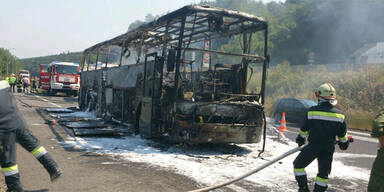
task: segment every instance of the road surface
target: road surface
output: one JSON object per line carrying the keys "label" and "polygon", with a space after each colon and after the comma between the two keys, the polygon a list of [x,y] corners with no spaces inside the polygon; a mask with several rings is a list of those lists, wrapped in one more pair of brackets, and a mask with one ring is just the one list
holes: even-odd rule
{"label": "road surface", "polygon": [[[72,192],[81,192],[85,191],[100,192],[124,192],[128,191],[141,192],[148,192],[171,191],[175,192],[184,191],[195,189],[198,185],[196,182],[184,176],[160,169],[154,168],[142,163],[123,162],[119,162],[111,157],[79,150],[69,149],[59,143],[69,136],[67,132],[58,125],[50,125],[46,124],[40,108],[63,107],[69,107],[76,106],[77,98],[60,96],[51,97],[45,96],[39,96],[32,94],[26,94],[16,93],[15,96],[20,110],[33,134],[39,139],[41,143],[51,154],[63,171],[63,176],[56,183],[50,183],[48,175],[43,168],[34,157],[23,149],[18,144],[17,153],[17,159],[23,187],[28,191]],[[4,184],[0,189],[0,191],[4,191]],[[5,183],[2,176],[0,183]]]}
{"label": "road surface", "polygon": [[[180,191],[187,191],[201,187],[201,184],[183,175],[176,174],[172,171],[159,168],[155,166],[144,163],[136,163],[114,159],[110,156],[101,154],[88,152],[74,148],[69,148],[63,144],[63,141],[72,136],[67,130],[59,125],[49,125],[45,123],[48,115],[43,112],[42,108],[64,108],[77,106],[77,98],[60,96],[47,96],[31,94],[24,94],[16,93],[15,95],[19,108],[31,130],[57,161],[64,173],[62,178],[53,184],[49,182],[49,177],[40,164],[28,153],[19,146],[17,150],[17,158],[21,175],[22,182],[25,188],[30,191],[70,192],[75,191],[90,191],[94,192],[103,191],[113,191],[154,192],[163,191],[167,192]],[[361,132],[350,131],[349,134],[354,136],[355,141],[346,153],[346,157],[344,163],[351,165],[370,169],[377,147],[377,141],[369,137],[367,133]],[[227,192],[237,191],[241,192],[252,191],[273,191],[275,190],[262,186],[253,184],[243,180],[236,184],[219,190]],[[334,185],[332,189],[339,188],[343,191],[347,191],[344,185],[349,183],[345,179],[341,178],[330,179],[330,184]],[[293,141],[297,134],[297,128],[289,126],[285,135]],[[365,191],[367,183],[361,181],[355,191]],[[362,158],[348,158],[349,153],[362,154]],[[292,185],[292,190],[296,188],[293,178],[289,178]],[[0,182],[4,183],[2,177]],[[0,191],[5,188],[3,185]]]}
{"label": "road surface", "polygon": [[[335,151],[339,152],[349,154],[347,153],[358,154],[362,156],[357,158],[354,155],[353,158],[345,157],[344,163],[348,165],[352,165],[358,167],[371,169],[373,161],[374,161],[374,157],[377,153],[378,145],[378,140],[374,138],[370,137],[369,133],[361,131],[353,130],[348,130],[348,135],[353,136],[354,140],[350,145],[347,151],[341,151],[337,146]],[[285,136],[293,141],[294,141],[298,133],[299,128],[294,124],[289,124],[287,127],[288,131],[285,132]]]}

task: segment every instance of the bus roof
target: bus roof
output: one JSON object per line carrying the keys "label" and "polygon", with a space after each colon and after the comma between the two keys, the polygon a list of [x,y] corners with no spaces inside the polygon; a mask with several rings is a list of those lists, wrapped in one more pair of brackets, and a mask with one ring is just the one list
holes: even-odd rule
{"label": "bus roof", "polygon": [[[210,7],[208,6],[189,5],[160,17],[151,22],[142,25],[128,32],[103,42],[97,44],[83,51],[85,52],[83,53],[96,52],[111,45],[125,46],[126,48],[130,43],[133,47],[141,42],[145,42],[147,48],[155,47],[161,45],[165,42],[170,43],[176,43],[180,35],[180,27],[184,17],[186,27],[184,29],[183,42],[197,41],[207,38],[207,32],[213,31],[224,36],[230,36],[238,34],[254,32],[264,30],[267,28],[267,22],[264,18],[255,16],[251,14],[227,9]],[[220,28],[218,23],[223,22],[225,23],[225,27]],[[212,30],[215,23],[220,29]],[[195,30],[195,25],[198,30]]]}

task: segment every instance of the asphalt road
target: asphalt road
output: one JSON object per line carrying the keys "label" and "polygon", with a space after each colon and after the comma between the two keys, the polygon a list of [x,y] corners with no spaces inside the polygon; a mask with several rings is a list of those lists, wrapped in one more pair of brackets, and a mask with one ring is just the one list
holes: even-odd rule
{"label": "asphalt road", "polygon": [[[77,98],[60,96],[60,95],[52,97],[17,93],[15,95],[19,109],[33,134],[39,139],[41,144],[46,148],[57,162],[63,171],[63,175],[56,183],[50,183],[48,175],[43,168],[34,157],[18,145],[17,150],[17,160],[23,186],[28,191],[72,192],[81,192],[85,191],[100,192],[139,192],[137,191],[149,192],[170,191],[175,192],[191,190],[199,186],[196,182],[182,175],[175,174],[171,171],[163,170],[143,163],[121,162],[109,156],[105,156],[101,154],[85,152],[74,147],[68,147],[62,142],[72,135],[67,132],[59,125],[50,125],[46,124],[46,119],[50,117],[46,114],[42,108],[63,107],[63,108],[76,106]],[[5,191],[4,182],[4,178],[0,176],[0,183],[4,186],[0,186],[0,191]]]}
{"label": "asphalt road", "polygon": [[[51,118],[43,112],[42,108],[64,108],[77,106],[77,98],[61,95],[53,96],[47,96],[31,94],[21,94],[17,93],[15,95],[19,108],[32,132],[41,142],[45,147],[57,161],[64,173],[62,178],[54,183],[50,183],[48,175],[37,161],[27,152],[19,147],[17,151],[17,158],[21,175],[22,182],[25,188],[30,191],[56,191],[60,192],[83,191],[125,191],[155,192],[160,191],[186,191],[202,187],[198,183],[185,176],[176,174],[171,171],[161,169],[142,163],[123,162],[101,154],[89,153],[72,147],[68,147],[62,142],[72,135],[59,125],[50,125],[46,124],[46,120]],[[355,155],[349,158],[347,154],[343,161],[347,164],[360,167],[370,168],[377,149],[377,141],[369,137],[368,133],[361,132],[349,131],[349,134],[354,136],[355,141],[350,147],[348,151],[343,153],[362,154],[361,158]],[[242,187],[243,191],[272,191],[262,186],[256,186],[245,181],[240,181],[237,185]],[[334,188],[338,188],[342,189],[347,181],[342,178],[335,178],[330,181]],[[293,140],[297,136],[298,129],[293,126],[289,126],[285,136]],[[363,182],[358,184],[356,191],[365,191],[367,184]],[[238,191],[240,190],[226,188],[219,191]],[[0,178],[0,183],[4,183],[3,178]],[[0,186],[0,191],[5,188]]]}
{"label": "asphalt road", "polygon": [[[348,130],[348,135],[352,135],[354,139],[354,142],[350,144],[348,150],[343,151],[336,147],[336,151],[341,153],[352,154],[358,154],[352,157],[348,157],[348,155],[341,161],[346,164],[358,167],[371,169],[374,160],[374,156],[376,155],[378,147],[378,143],[377,139],[370,137],[369,133],[355,130]],[[299,128],[293,124],[289,124],[287,127],[288,131],[285,132],[285,136],[293,141],[294,141],[298,133]]]}

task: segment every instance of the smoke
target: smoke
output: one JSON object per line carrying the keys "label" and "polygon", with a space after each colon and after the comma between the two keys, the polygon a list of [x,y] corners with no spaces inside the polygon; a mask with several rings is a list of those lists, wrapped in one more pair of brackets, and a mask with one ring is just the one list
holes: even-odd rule
{"label": "smoke", "polygon": [[375,43],[384,40],[384,26],[382,20],[384,17],[384,0],[326,0],[324,1],[317,1],[311,5],[309,5],[313,12],[309,13],[310,17],[312,18],[308,27],[308,35],[309,37],[307,42],[309,50],[315,53],[315,57],[316,63],[343,63],[347,62],[352,54],[358,49],[369,43]]}

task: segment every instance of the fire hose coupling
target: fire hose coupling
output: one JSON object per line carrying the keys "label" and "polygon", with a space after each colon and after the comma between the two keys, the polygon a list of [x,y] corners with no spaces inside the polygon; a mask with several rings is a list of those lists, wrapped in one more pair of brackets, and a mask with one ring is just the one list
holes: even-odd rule
{"label": "fire hose coupling", "polygon": [[350,142],[351,144],[354,140],[352,136],[348,136],[346,140],[341,140],[337,141],[337,145],[338,144],[340,149],[343,150],[347,150]]}
{"label": "fire hose coupling", "polygon": [[354,138],[352,136],[348,136],[348,140],[350,143],[354,142]]}
{"label": "fire hose coupling", "polygon": [[[352,136],[348,136],[347,139],[348,142],[350,143],[354,142],[354,138]],[[340,140],[335,142],[337,143],[335,144],[342,143]]]}

